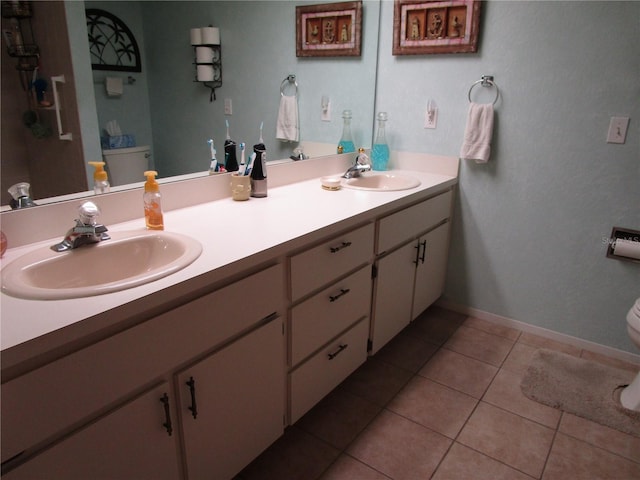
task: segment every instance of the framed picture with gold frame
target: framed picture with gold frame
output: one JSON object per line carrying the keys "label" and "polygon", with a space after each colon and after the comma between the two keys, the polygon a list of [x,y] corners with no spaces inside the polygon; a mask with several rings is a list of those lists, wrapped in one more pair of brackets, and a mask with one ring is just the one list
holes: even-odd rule
{"label": "framed picture with gold frame", "polygon": [[361,56],[362,10],[362,0],[357,1],[312,5],[296,6],[296,53],[297,57],[330,56]]}
{"label": "framed picture with gold frame", "polygon": [[448,1],[428,0],[394,0],[393,55],[405,55],[451,53],[471,53],[476,52],[478,47],[479,25],[481,2],[477,0],[452,0]]}

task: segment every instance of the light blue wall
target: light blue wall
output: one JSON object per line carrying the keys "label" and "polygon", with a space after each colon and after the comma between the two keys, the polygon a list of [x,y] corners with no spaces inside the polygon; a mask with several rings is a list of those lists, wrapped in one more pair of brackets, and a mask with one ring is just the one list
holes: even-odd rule
{"label": "light blue wall", "polygon": [[[148,145],[152,147],[153,157],[153,140],[150,117],[149,95],[147,81],[149,74],[146,63],[145,46],[145,35],[144,37],[142,10],[139,2],[97,1],[85,2],[85,8],[95,8],[105,10],[119,18],[130,30],[134,36],[141,54],[142,72],[128,72],[93,70],[94,93],[100,128],[102,136],[108,122],[115,120],[120,127],[123,134],[134,134],[138,146]],[[119,96],[107,96],[104,79],[108,77],[118,77],[123,79],[123,94]],[[128,81],[129,76],[135,81],[132,85]]]}
{"label": "light blue wall", "polygon": [[[360,57],[297,58],[295,47],[295,5],[316,2],[283,0],[253,1],[151,1],[133,2],[101,0],[86,3],[87,8],[101,8],[121,18],[133,32],[141,49],[143,73],[93,72],[93,82],[86,46],[86,33],[83,2],[67,1],[74,51],[74,68],[83,81],[79,86],[79,105],[87,110],[82,123],[92,127],[82,134],[86,140],[85,157],[96,159],[101,157],[97,133],[110,120],[117,120],[123,132],[135,134],[138,145],[151,144],[155,167],[162,177],[207,170],[210,160],[207,139],[214,138],[221,159],[225,132],[225,118],[231,123],[231,136],[238,142],[245,141],[249,148],[258,141],[260,123],[264,122],[264,137],[268,160],[287,158],[297,144],[276,141],[276,120],[280,98],[280,84],[287,75],[295,73],[299,86],[300,140],[338,144],[342,128],[341,110],[349,108],[353,111],[352,130],[355,142],[366,147],[371,145],[371,128],[374,106],[379,10],[379,0],[364,0],[362,50]],[[210,104],[208,89],[195,82],[194,51],[189,42],[189,29],[210,25],[219,26],[221,33],[223,72],[223,86],[216,90],[217,100]],[[105,75],[126,77],[130,75],[136,79],[135,85],[125,84],[123,97],[111,98],[106,96],[103,81]],[[332,122],[324,122],[320,119],[322,95],[329,95],[332,105]],[[224,116],[224,98],[230,98],[233,103],[233,116]],[[94,107],[98,103],[98,120]]]}
{"label": "light blue wall", "polygon": [[[377,0],[364,1],[362,56],[346,58],[297,58],[295,46],[295,5],[302,2],[271,1],[142,2],[151,106],[151,113],[157,168],[164,175],[206,170],[209,162],[208,138],[214,138],[220,156],[225,136],[225,118],[230,121],[232,139],[247,144],[248,149],[258,141],[260,123],[264,122],[264,138],[269,160],[289,157],[296,144],[278,142],[275,138],[281,81],[289,74],[296,74],[299,85],[300,140],[331,142],[338,143],[342,127],[341,111],[349,107],[353,112],[352,129],[356,142],[370,146],[374,101],[379,5]],[[210,90],[195,82],[194,52],[189,43],[189,29],[210,25],[220,28],[224,85],[216,91],[217,101],[209,103]],[[329,123],[320,120],[322,94],[329,95],[332,101],[333,121]],[[233,116],[224,116],[224,98],[231,98],[233,105]],[[176,5],[181,15],[176,16]]]}
{"label": "light blue wall", "polygon": [[[640,294],[640,265],[605,258],[605,240],[615,225],[640,230],[640,2],[530,2],[492,1],[483,3],[479,53],[424,56],[392,56],[393,1],[383,0],[376,109],[388,112],[387,133],[392,149],[458,156],[465,125],[469,87],[484,74],[494,75],[502,95],[497,107],[491,161],[485,165],[462,162],[445,296],[451,301],[627,351],[636,352],[626,333],[625,314]],[[609,120],[614,114],[632,117],[626,145],[606,144]],[[428,98],[433,98],[440,107],[437,130],[423,130],[424,109]]]}

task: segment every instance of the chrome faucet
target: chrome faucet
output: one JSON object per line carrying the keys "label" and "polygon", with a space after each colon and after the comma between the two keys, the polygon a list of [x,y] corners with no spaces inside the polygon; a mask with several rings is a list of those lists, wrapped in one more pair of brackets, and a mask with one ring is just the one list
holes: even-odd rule
{"label": "chrome faucet", "polygon": [[293,155],[290,156],[291,159],[295,161],[308,159],[309,157],[308,156],[304,154],[302,147],[298,147],[293,150]]}
{"label": "chrome faucet", "polygon": [[9,187],[8,192],[11,194],[12,198],[10,201],[10,205],[11,209],[21,209],[36,206],[38,205],[30,198],[30,184],[26,182],[21,182],[16,184]]}
{"label": "chrome faucet", "polygon": [[67,232],[63,240],[59,243],[51,246],[51,249],[57,252],[62,252],[74,249],[84,245],[96,243],[110,239],[110,236],[106,233],[108,229],[104,225],[96,223],[96,218],[100,213],[99,208],[92,202],[85,202],[78,207],[79,214],[79,218],[75,220],[77,224]]}
{"label": "chrome faucet", "polygon": [[368,156],[364,152],[364,148],[360,147],[354,163],[342,176],[344,179],[356,178],[360,176],[362,172],[371,171],[371,164]]}

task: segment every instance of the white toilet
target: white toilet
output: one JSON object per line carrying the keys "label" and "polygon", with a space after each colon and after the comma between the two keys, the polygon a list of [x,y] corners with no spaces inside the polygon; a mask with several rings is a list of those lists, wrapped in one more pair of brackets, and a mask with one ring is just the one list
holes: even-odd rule
{"label": "white toilet", "polygon": [[[630,385],[623,389],[621,393],[620,400],[623,407],[640,412],[640,373],[637,375]],[[626,318],[627,320],[627,329],[633,343],[640,349],[640,298],[636,300],[634,305],[629,311]]]}
{"label": "white toilet", "polygon": [[112,186],[122,185],[144,181],[144,172],[150,169],[149,161],[150,157],[150,146],[141,146],[137,147],[102,150],[103,158],[106,163],[108,171],[109,181]]}

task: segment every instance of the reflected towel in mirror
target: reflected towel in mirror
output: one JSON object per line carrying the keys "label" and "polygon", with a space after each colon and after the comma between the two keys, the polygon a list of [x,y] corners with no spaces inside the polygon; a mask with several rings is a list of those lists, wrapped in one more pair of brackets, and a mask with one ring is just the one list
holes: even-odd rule
{"label": "reflected towel in mirror", "polygon": [[115,96],[121,96],[123,93],[123,79],[120,77],[106,77],[105,82],[106,89],[107,95],[112,97]]}
{"label": "reflected towel in mirror", "polygon": [[281,96],[279,109],[278,113],[277,124],[276,138],[282,141],[298,142],[299,138],[298,109],[297,96]]}

